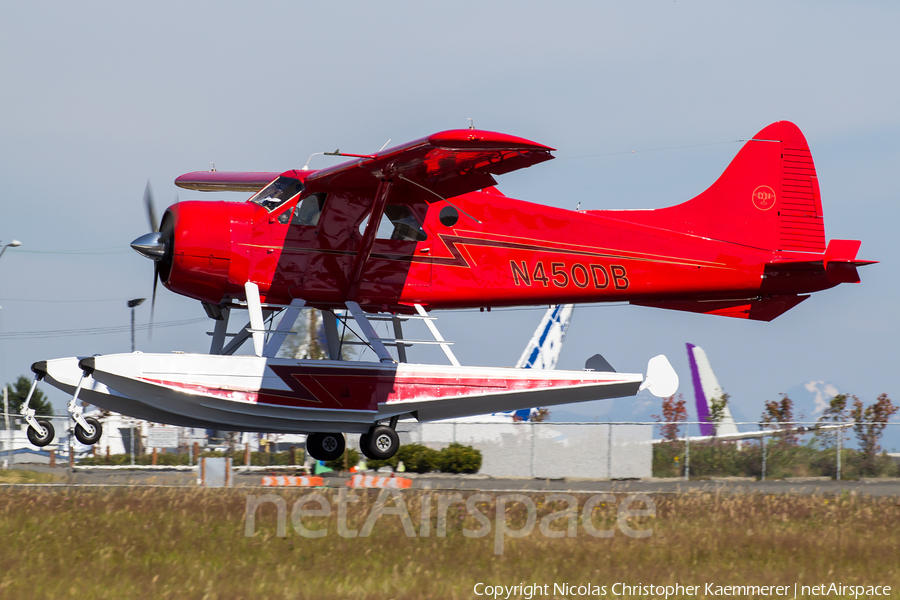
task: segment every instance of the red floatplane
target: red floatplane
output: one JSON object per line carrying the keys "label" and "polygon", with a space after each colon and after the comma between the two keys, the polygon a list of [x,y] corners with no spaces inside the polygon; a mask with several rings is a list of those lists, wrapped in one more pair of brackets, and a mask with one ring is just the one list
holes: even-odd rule
{"label": "red floatplane", "polygon": [[[76,436],[85,444],[99,440],[100,423],[80,414],[78,396],[102,408],[158,422],[230,430],[309,433],[308,452],[323,460],[343,453],[343,432],[361,432],[361,450],[372,459],[392,456],[399,443],[394,428],[399,417],[429,420],[630,395],[645,387],[661,397],[675,392],[677,377],[663,356],[650,359],[647,375],[615,373],[604,360],[583,371],[550,371],[460,366],[428,312],[439,309],[624,301],[638,305],[769,321],[805,300],[811,293],[858,280],[858,241],[826,240],[818,180],[806,139],[793,123],[777,121],[749,140],[717,181],[699,196],[675,206],[654,210],[566,210],[508,198],[496,190],[494,176],[552,159],[553,148],[506,134],[470,129],[447,131],[369,155],[332,153],[352,159],[331,168],[267,173],[194,172],[176,178],[177,186],[198,191],[246,191],[254,194],[244,203],[188,201],[169,206],[155,231],[136,239],[131,247],[155,262],[155,280],[174,292],[199,300],[215,323],[210,354],[124,354],[43,361],[33,365],[36,377],[70,393]],[[330,360],[298,360],[275,357],[302,309],[323,310]],[[402,339],[401,321],[423,319],[451,366],[406,363],[406,347],[426,340]],[[352,318],[379,362],[343,362],[337,322]],[[38,445],[52,441],[52,427],[27,412],[30,438]],[[250,321],[229,340],[228,319],[234,310],[247,310]],[[391,320],[395,337],[379,337],[370,321]],[[233,355],[246,340],[253,340],[253,356]]]}

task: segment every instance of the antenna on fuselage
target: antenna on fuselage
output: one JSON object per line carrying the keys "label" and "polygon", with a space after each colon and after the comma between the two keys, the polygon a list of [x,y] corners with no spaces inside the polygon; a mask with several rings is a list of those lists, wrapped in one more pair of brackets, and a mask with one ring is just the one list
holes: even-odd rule
{"label": "antenna on fuselage", "polygon": [[310,155],[310,156],[306,163],[302,168],[301,170],[308,170],[308,165],[314,155],[324,155],[327,153],[323,152],[317,152]]}
{"label": "antenna on fuselage", "polygon": [[475,130],[474,121],[472,118],[467,118],[467,119],[470,123],[469,128],[471,130]]}

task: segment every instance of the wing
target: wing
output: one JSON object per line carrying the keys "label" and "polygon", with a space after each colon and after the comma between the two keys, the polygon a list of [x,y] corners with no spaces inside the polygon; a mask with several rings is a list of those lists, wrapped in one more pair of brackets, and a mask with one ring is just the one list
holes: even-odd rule
{"label": "wing", "polygon": [[200,191],[231,191],[256,192],[277,178],[282,172],[233,172],[211,171],[202,171],[184,174],[175,179],[175,184],[182,188]]}
{"label": "wing", "polygon": [[493,176],[506,173],[552,159],[553,148],[521,138],[494,132],[468,129],[444,131],[370,156],[363,157],[311,173],[306,179],[307,188],[314,191],[326,191],[338,189],[376,189],[381,180],[404,181],[425,189],[437,196],[446,198],[496,185]]}

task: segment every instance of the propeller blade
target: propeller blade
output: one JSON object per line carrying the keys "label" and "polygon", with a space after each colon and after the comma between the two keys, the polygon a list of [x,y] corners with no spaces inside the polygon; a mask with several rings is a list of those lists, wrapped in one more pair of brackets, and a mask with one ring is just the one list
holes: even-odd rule
{"label": "propeller blade", "polygon": [[160,228],[154,205],[152,189],[148,179],[144,193],[144,202],[147,213],[150,226],[152,232],[159,232]]}
{"label": "propeller blade", "polygon": [[153,287],[151,305],[151,313],[148,330],[148,339],[152,341],[152,336],[155,308],[155,304],[158,280],[159,280],[159,261],[154,261]]}

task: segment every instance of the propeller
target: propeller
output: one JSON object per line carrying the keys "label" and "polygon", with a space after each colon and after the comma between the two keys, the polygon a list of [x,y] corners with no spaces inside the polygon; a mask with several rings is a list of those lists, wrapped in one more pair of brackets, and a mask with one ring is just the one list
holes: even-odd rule
{"label": "propeller", "polygon": [[[173,232],[171,226],[163,228],[157,216],[151,184],[148,180],[145,188],[143,200],[151,232],[140,237],[133,241],[131,245],[133,249],[142,255],[154,261],[153,290],[151,304],[151,314],[148,332],[151,339],[154,319],[156,294],[162,265],[170,253],[170,244]],[[178,199],[176,195],[176,204]]]}
{"label": "propeller", "polygon": [[156,214],[153,198],[152,188],[149,179],[145,187],[143,199],[149,222],[151,231],[155,233],[160,231],[159,226],[159,221]]}

